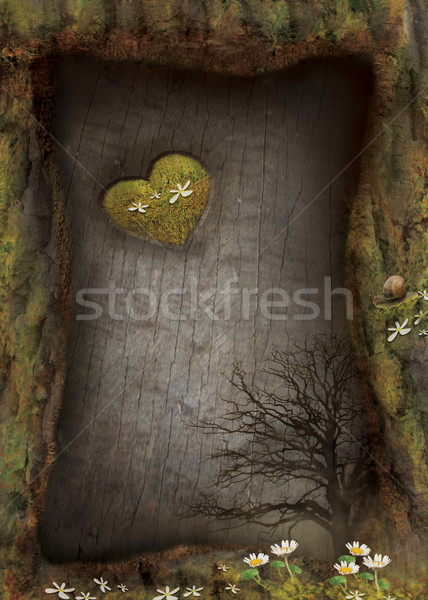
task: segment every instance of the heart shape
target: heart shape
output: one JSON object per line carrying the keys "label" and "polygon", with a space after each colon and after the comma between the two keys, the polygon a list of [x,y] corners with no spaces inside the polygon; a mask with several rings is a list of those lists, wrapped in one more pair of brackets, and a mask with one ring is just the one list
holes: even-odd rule
{"label": "heart shape", "polygon": [[157,241],[162,243],[180,246],[185,244],[201,217],[207,203],[210,183],[208,174],[196,159],[180,154],[168,154],[156,161],[153,166],[148,180],[137,178],[125,178],[111,184],[102,197],[102,207],[112,223],[123,231],[150,241]]}

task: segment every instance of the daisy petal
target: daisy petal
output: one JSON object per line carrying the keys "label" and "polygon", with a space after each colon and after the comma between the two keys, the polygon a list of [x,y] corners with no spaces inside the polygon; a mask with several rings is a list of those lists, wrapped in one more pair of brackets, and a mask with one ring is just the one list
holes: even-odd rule
{"label": "daisy petal", "polygon": [[63,600],[69,600],[70,597],[65,593],[63,591],[59,591],[58,596]]}
{"label": "daisy petal", "polygon": [[170,204],[172,204],[176,202],[180,195],[180,193],[178,193],[170,199]]}
{"label": "daisy petal", "polygon": [[400,330],[400,335],[407,335],[410,331],[411,333],[411,328],[408,328]]}
{"label": "daisy petal", "polygon": [[187,197],[191,195],[193,192],[193,190],[186,190],[188,191],[184,191],[180,194],[184,197]]}
{"label": "daisy petal", "polygon": [[45,588],[45,593],[48,594],[53,594],[58,592],[58,589],[48,588],[46,590]]}
{"label": "daisy petal", "polygon": [[388,342],[390,342],[394,341],[398,334],[398,331],[396,330],[395,329],[394,333],[391,334],[388,338]]}
{"label": "daisy petal", "polygon": [[190,180],[188,180],[184,186],[183,185],[182,191],[187,190],[187,188],[188,188],[190,184]]}

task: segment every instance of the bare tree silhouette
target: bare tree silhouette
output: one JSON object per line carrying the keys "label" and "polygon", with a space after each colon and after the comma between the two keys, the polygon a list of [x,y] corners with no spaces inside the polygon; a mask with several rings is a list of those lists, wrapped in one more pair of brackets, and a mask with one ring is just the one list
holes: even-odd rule
{"label": "bare tree silhouette", "polygon": [[[211,487],[217,491],[212,494],[203,493],[188,508],[186,516],[204,515],[210,517],[213,521],[234,520],[254,523],[274,529],[288,523],[292,529],[297,523],[308,520],[318,524],[331,534],[335,550],[342,554],[344,541],[352,532],[352,526],[361,511],[368,486],[372,483],[372,474],[363,423],[363,407],[355,398],[356,381],[358,377],[352,350],[348,342],[339,336],[315,336],[310,344],[284,351],[274,351],[264,371],[267,383],[262,386],[248,383],[248,377],[238,364],[234,366],[230,381],[236,393],[232,399],[223,399],[228,410],[216,421],[194,424],[210,434],[223,436],[226,445],[210,456],[211,461],[220,461],[219,475]],[[248,497],[247,489],[258,477],[269,487],[268,500],[256,501]],[[226,505],[217,500],[221,492],[231,503]]]}

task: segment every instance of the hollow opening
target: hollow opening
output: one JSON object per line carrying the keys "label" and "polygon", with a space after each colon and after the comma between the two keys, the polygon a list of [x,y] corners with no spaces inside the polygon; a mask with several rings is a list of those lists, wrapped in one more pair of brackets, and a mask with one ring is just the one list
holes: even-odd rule
{"label": "hollow opening", "polygon": [[[359,165],[355,159],[362,147],[373,81],[370,66],[356,59],[312,60],[293,69],[244,78],[207,73],[157,69],[130,63],[116,64],[70,57],[61,59],[57,74],[55,106],[55,135],[67,151],[58,155],[72,237],[73,311],[68,353],[68,370],[57,434],[58,454],[49,481],[41,530],[43,556],[54,561],[109,559],[183,543],[266,543],[272,535],[261,526],[208,528],[205,516],[182,518],[179,513],[203,491],[217,492],[210,487],[221,472],[222,461],[206,461],[221,442],[191,424],[224,414],[224,400],[234,394],[227,377],[236,361],[254,381],[272,349],[287,349],[295,342],[303,344],[317,334],[346,334],[351,313],[344,287],[344,256],[349,210],[358,185]],[[112,226],[97,202],[102,189],[121,177],[145,177],[154,158],[172,152],[195,156],[209,171],[211,188],[206,214],[183,250],[135,238]],[[295,529],[307,554],[330,554],[332,541],[320,525],[308,522]],[[267,489],[261,474],[246,489],[246,501],[260,502]],[[277,530],[278,540],[290,532],[288,523]],[[233,491],[221,491],[224,501],[234,500]],[[297,491],[287,487],[290,497]]]}

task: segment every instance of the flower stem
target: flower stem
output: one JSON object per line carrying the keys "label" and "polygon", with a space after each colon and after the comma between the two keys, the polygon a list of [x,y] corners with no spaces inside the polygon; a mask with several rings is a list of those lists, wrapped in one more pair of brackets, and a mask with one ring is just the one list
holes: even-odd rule
{"label": "flower stem", "polygon": [[282,571],[281,568],[278,568],[278,572],[279,572],[280,579],[283,579]]}
{"label": "flower stem", "polygon": [[378,572],[376,568],[374,572],[375,576],[375,583],[377,591],[379,592],[380,590],[378,582]]}
{"label": "flower stem", "polygon": [[261,580],[260,575],[256,575],[258,576],[253,578],[256,583],[258,583],[258,584],[266,589],[268,589],[268,587],[261,582]]}
{"label": "flower stem", "polygon": [[285,557],[285,564],[289,573],[291,578],[293,578],[293,574],[290,569],[288,561],[288,559],[289,558]]}

